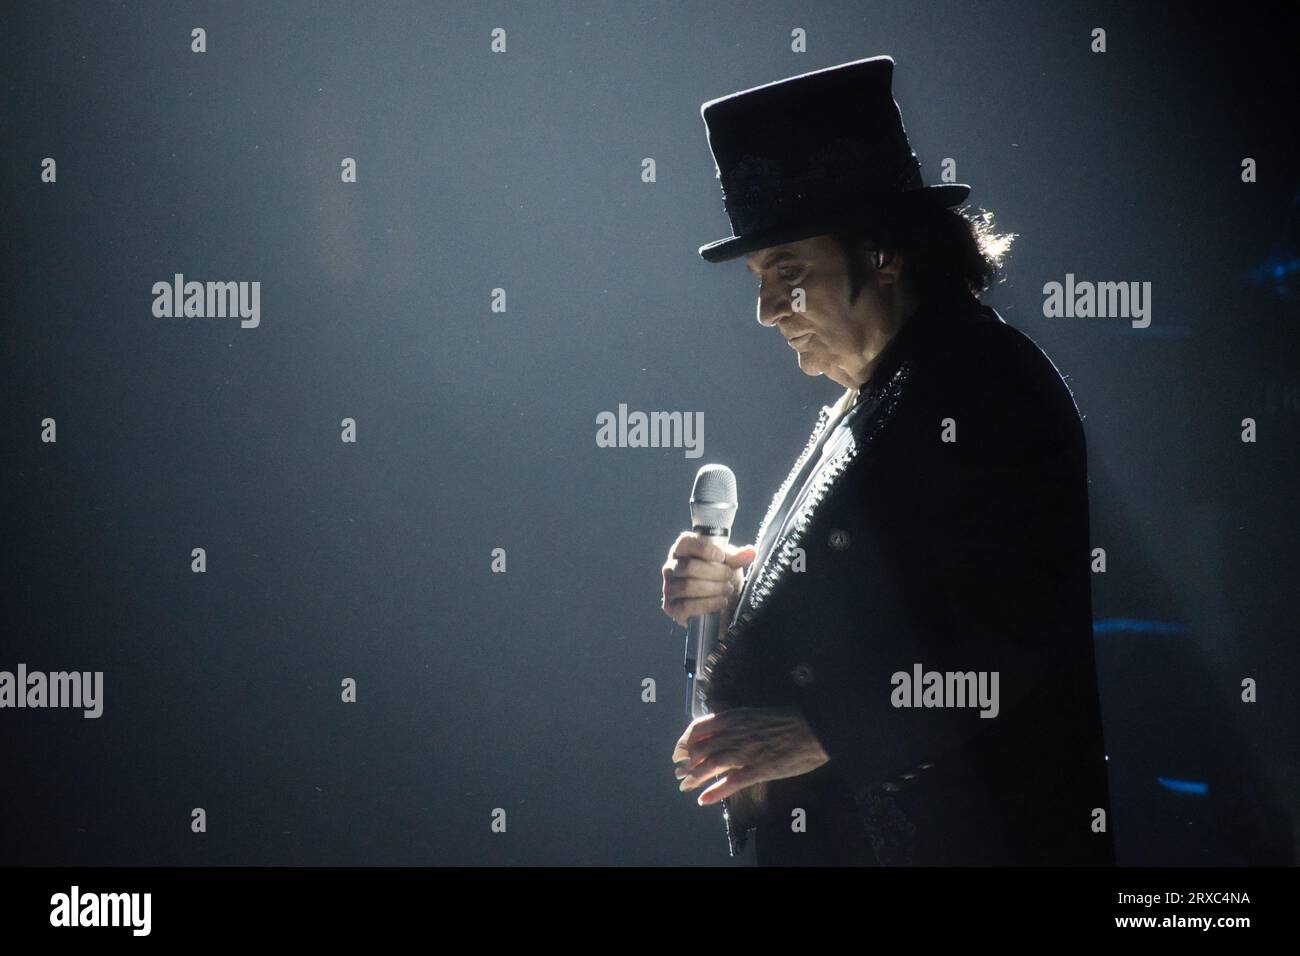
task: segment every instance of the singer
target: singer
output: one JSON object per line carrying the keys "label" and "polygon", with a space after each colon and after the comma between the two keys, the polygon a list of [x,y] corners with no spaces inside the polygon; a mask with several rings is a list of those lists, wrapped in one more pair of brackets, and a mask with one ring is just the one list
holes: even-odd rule
{"label": "singer", "polygon": [[[752,546],[715,546],[688,532],[674,542],[663,569],[663,610],[681,625],[696,615],[720,612],[725,630],[701,672],[709,713],[690,723],[672,754],[680,784],[704,805],[720,804],[732,856],[742,852],[753,832],[758,865],[1111,865],[1114,861],[1091,623],[1089,512],[1085,437],[1078,408],[1056,367],[1033,342],[978,299],[995,277],[1012,236],[994,234],[988,214],[972,218],[957,208],[971,192],[967,184],[924,185],[892,92],[893,59],[875,56],[707,101],[701,110],[733,234],[698,250],[709,263],[742,258],[759,281],[757,322],[778,332],[806,375],[827,377],[845,392],[821,413],[809,442],[773,499]],[[984,709],[968,703],[965,687],[995,696]],[[914,673],[923,687],[897,690]],[[944,679],[921,683],[922,671]]]}

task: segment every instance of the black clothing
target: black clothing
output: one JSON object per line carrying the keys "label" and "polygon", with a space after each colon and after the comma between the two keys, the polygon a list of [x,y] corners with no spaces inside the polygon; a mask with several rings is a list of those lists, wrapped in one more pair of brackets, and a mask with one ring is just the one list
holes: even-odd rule
{"label": "black clothing", "polygon": [[[754,829],[759,864],[1113,864],[1113,837],[1094,828],[1094,810],[1109,808],[1092,638],[1088,498],[1084,431],[1076,405],[1056,368],[1030,339],[973,298],[922,305],[893,338],[840,428],[819,447],[829,408],[787,482],[793,506],[782,524],[779,493],[767,517],[735,616],[703,672],[711,708],[791,705],[800,707],[831,760],[811,773],[755,785],[724,801],[724,819],[734,855]],[[966,699],[965,706],[901,707],[895,674],[911,675],[926,672],[997,675],[997,714]],[[791,827],[802,808],[806,833]]]}

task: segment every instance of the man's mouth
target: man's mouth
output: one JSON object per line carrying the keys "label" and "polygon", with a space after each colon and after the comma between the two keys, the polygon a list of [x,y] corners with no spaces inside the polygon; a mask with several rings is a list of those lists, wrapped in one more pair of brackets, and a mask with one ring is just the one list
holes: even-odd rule
{"label": "man's mouth", "polygon": [[805,340],[814,333],[811,332],[805,332],[792,337],[787,340],[791,348],[797,348],[798,344]]}

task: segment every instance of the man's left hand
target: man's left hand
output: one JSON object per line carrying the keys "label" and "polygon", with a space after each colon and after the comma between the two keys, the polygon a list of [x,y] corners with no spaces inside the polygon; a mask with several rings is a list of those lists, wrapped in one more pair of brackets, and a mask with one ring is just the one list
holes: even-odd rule
{"label": "man's left hand", "polygon": [[740,707],[694,719],[679,739],[673,754],[681,791],[691,790],[720,774],[726,774],[699,795],[699,805],[712,804],[756,783],[805,774],[830,760],[798,707]]}

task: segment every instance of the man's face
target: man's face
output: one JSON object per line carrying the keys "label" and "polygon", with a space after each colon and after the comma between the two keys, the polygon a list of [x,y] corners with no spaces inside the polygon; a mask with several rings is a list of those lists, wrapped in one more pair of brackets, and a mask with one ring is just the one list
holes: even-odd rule
{"label": "man's face", "polygon": [[[760,278],[757,318],[763,326],[775,326],[797,354],[800,369],[810,375],[828,375],[839,382],[842,370],[860,364],[860,356],[867,350],[872,332],[879,324],[882,307],[874,271],[868,268],[867,279],[855,302],[850,302],[851,284],[847,260],[839,244],[831,236],[822,236],[762,249],[746,256],[746,266]],[[798,311],[797,290],[803,291],[802,311]]]}

